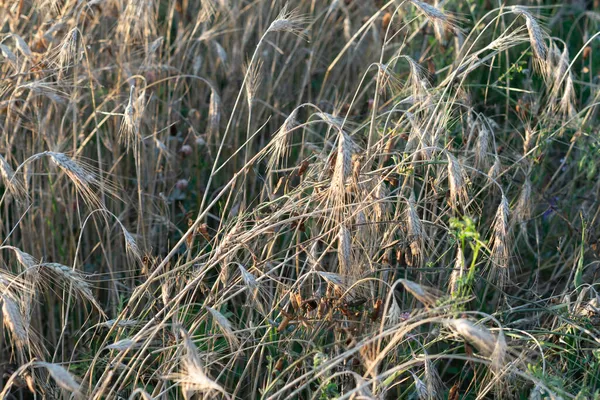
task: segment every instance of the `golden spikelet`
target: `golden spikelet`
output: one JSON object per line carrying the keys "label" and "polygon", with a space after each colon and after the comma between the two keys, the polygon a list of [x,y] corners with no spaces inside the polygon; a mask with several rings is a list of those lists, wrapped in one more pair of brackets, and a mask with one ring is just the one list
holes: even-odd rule
{"label": "golden spikelet", "polygon": [[465,260],[463,252],[460,246],[457,249],[454,266],[450,276],[449,285],[449,290],[451,294],[456,294],[459,288],[458,286],[460,281],[463,277],[465,273]]}
{"label": "golden spikelet", "polygon": [[444,44],[445,42],[444,34],[446,30],[452,30],[456,29],[455,20],[450,14],[444,12],[438,8],[420,0],[409,0],[413,5],[417,7],[433,25],[436,38],[440,43]]}
{"label": "golden spikelet", "polygon": [[510,254],[509,245],[509,205],[508,200],[504,194],[503,194],[494,219],[491,243],[491,249],[492,271],[496,274],[499,285],[503,286],[508,275],[509,259]]}
{"label": "golden spikelet", "polygon": [[0,297],[2,304],[2,309],[4,325],[6,326],[12,337],[14,343],[19,350],[24,351],[29,342],[28,337],[26,321],[17,304],[11,297],[3,293]]}
{"label": "golden spikelet", "polygon": [[272,140],[270,150],[271,154],[268,163],[268,168],[270,172],[277,167],[281,160],[287,159],[290,149],[290,134],[297,124],[296,117],[297,119],[298,108],[295,108],[288,116],[280,128],[274,136]]}
{"label": "golden spikelet", "polygon": [[272,22],[266,32],[289,32],[302,38],[306,37],[303,31],[308,22],[307,17],[301,14],[298,9],[289,10],[286,4],[281,10],[276,19]]}
{"label": "golden spikelet", "polygon": [[81,385],[69,371],[62,366],[58,364],[43,362],[37,362],[36,365],[44,368],[49,372],[51,376],[59,387],[73,393],[77,394],[81,394]]}
{"label": "golden spikelet", "polygon": [[101,315],[106,316],[100,304],[93,294],[89,284],[79,272],[65,265],[58,263],[43,263],[39,265],[40,273],[44,276],[57,279],[60,282],[66,287],[70,287],[83,299],[84,299],[93,305]]}
{"label": "golden spikelet", "polygon": [[17,200],[22,201],[27,197],[27,193],[23,184],[17,177],[15,172],[10,165],[2,155],[0,155],[0,176],[5,186],[13,197]]}
{"label": "golden spikelet", "polygon": [[175,380],[182,388],[185,399],[191,399],[195,393],[208,393],[215,391],[222,393],[225,398],[229,400],[230,396],[226,392],[223,387],[209,377],[205,371],[198,350],[187,332],[182,328],[179,330],[183,340],[183,346],[186,350],[186,354],[181,365],[181,372],[172,376]]}
{"label": "golden spikelet", "polygon": [[548,48],[545,42],[547,35],[533,16],[526,8],[519,6],[512,6],[510,9],[512,12],[525,18],[530,41],[535,60],[535,66],[542,74],[546,78],[550,77],[552,73],[550,64],[548,61]]}
{"label": "golden spikelet", "polygon": [[344,225],[340,225],[338,233],[338,257],[339,269],[341,276],[350,275],[353,268],[352,261],[352,240],[350,232]]}
{"label": "golden spikelet", "polygon": [[236,335],[232,325],[230,321],[221,313],[215,309],[210,307],[205,307],[212,317],[213,320],[219,328],[229,343],[230,346],[233,350],[239,346],[239,340]]}
{"label": "golden spikelet", "polygon": [[407,214],[407,229],[408,237],[411,243],[410,246],[412,256],[415,260],[419,260],[421,258],[423,249],[424,233],[421,221],[417,212],[416,206],[416,202],[414,193],[411,193],[408,203]]}
{"label": "golden spikelet", "polygon": [[214,88],[211,87],[211,93],[209,102],[208,121],[208,136],[209,140],[215,139],[218,137],[221,118],[221,99],[219,95]]}
{"label": "golden spikelet", "polygon": [[484,356],[492,359],[492,368],[497,371],[504,365],[507,352],[507,346],[502,331],[496,336],[489,331],[486,327],[480,325],[476,325],[469,320],[461,318],[447,321],[448,326],[457,334],[463,338],[472,345]]}
{"label": "golden spikelet", "polygon": [[450,203],[453,208],[457,210],[459,206],[466,206],[468,202],[468,198],[466,186],[466,178],[462,167],[457,159],[450,152],[446,152],[448,163],[448,176],[450,192]]}
{"label": "golden spikelet", "polygon": [[398,280],[403,284],[404,288],[410,293],[419,301],[426,306],[431,307],[435,305],[440,295],[438,291],[432,288],[424,286],[412,281],[405,279]]}
{"label": "golden spikelet", "polygon": [[475,164],[478,169],[483,171],[489,168],[488,159],[488,150],[490,138],[490,132],[484,124],[479,124],[479,127],[477,139],[475,157]]}

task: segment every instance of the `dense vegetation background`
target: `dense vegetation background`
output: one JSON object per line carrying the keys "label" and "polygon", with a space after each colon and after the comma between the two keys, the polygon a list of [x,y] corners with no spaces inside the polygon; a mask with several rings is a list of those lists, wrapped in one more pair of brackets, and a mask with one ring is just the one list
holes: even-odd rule
{"label": "dense vegetation background", "polygon": [[0,399],[96,399],[351,399],[600,398],[600,224],[599,62],[600,6],[596,0],[537,1],[297,0],[288,2],[259,0],[0,0]]}

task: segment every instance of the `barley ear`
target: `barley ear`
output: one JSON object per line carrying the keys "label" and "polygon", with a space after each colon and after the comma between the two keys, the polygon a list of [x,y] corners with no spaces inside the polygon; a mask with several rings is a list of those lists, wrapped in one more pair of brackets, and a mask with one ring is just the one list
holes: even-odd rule
{"label": "barley ear", "polygon": [[73,393],[77,394],[81,394],[81,385],[69,371],[62,366],[58,364],[43,362],[39,362],[35,365],[45,368],[49,372],[51,376],[59,387]]}
{"label": "barley ear", "polygon": [[230,346],[233,350],[239,346],[239,340],[236,335],[233,327],[230,321],[221,313],[215,309],[210,307],[205,307],[212,317],[214,322],[219,328],[229,343]]}
{"label": "barley ear", "polygon": [[503,286],[508,276],[509,258],[510,253],[509,246],[509,204],[505,195],[503,194],[494,219],[491,246],[492,271],[496,276],[499,285]]}
{"label": "barley ear", "polygon": [[25,350],[29,342],[28,337],[26,321],[25,317],[22,314],[17,303],[9,296],[5,294],[1,294],[0,299],[2,302],[2,309],[4,324],[12,336],[15,346],[21,351]]}
{"label": "barley ear", "polygon": [[340,274],[343,276],[351,274],[352,266],[352,240],[350,232],[344,225],[340,225],[340,228],[338,232],[338,258]]}
{"label": "barley ear", "polygon": [[20,201],[24,201],[27,197],[27,193],[24,185],[17,177],[15,172],[5,158],[0,154],[0,176],[4,184],[8,191],[16,200]]}
{"label": "barley ear", "polygon": [[450,203],[453,208],[457,210],[459,206],[466,206],[468,202],[468,198],[466,186],[466,178],[462,167],[457,159],[450,152],[446,152],[448,163],[448,176],[450,192]]}

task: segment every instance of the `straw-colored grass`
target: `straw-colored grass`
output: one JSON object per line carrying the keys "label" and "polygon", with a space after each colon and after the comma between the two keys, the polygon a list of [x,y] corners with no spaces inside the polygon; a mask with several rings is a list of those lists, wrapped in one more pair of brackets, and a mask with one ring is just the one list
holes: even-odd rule
{"label": "straw-colored grass", "polygon": [[481,399],[485,398],[592,399],[600,397],[600,251],[599,13],[591,3],[394,0],[284,1],[256,0],[34,0],[0,2],[0,386],[0,397],[8,399]]}

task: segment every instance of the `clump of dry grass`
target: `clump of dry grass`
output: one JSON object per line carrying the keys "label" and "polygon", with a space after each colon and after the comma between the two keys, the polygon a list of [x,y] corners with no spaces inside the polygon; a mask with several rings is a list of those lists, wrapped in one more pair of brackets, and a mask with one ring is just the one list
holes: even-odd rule
{"label": "clump of dry grass", "polygon": [[[0,396],[48,398],[378,398],[467,398],[536,396],[592,398],[600,386],[594,362],[598,311],[595,287],[598,227],[597,96],[596,83],[598,20],[593,13],[549,7],[418,1],[295,1],[292,7],[269,1],[66,1],[13,2],[0,10],[0,139],[0,299],[2,303]],[[528,42],[534,59],[523,57]],[[543,79],[529,71],[531,61]]]}

